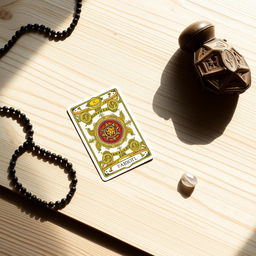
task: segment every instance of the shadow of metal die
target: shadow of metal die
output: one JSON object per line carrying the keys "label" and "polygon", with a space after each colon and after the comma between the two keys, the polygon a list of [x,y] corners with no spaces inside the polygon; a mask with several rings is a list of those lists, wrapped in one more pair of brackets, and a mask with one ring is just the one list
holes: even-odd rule
{"label": "shadow of metal die", "polygon": [[218,94],[238,94],[242,93],[250,87],[251,83],[251,73],[248,65],[243,56],[236,51],[225,39],[216,39],[215,36],[214,26],[210,23],[205,21],[201,21],[192,24],[185,29],[180,35],[179,40],[180,48],[185,51],[194,52],[194,65],[201,79],[203,86],[207,89]]}

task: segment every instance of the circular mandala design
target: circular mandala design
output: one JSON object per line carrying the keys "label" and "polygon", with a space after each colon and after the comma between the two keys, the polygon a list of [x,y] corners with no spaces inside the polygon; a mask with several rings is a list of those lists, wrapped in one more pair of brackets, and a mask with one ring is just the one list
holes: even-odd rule
{"label": "circular mandala design", "polygon": [[112,119],[106,119],[108,120],[104,120],[99,124],[98,129],[98,135],[101,141],[107,144],[113,144],[117,143],[122,139],[124,131],[124,127],[123,126],[118,120]]}

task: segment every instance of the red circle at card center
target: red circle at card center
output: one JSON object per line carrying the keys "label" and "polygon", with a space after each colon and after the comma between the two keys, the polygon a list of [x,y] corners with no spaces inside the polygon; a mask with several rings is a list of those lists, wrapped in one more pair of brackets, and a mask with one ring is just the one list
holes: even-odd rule
{"label": "red circle at card center", "polygon": [[105,143],[109,144],[113,144],[119,142],[121,139],[123,135],[123,131],[124,129],[122,124],[118,121],[114,119],[108,119],[101,122],[98,128],[98,135],[101,140]]}

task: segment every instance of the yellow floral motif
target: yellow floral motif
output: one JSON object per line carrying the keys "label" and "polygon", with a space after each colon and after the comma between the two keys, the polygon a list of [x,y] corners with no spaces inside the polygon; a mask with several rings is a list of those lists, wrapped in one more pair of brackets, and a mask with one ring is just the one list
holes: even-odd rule
{"label": "yellow floral motif", "polygon": [[107,103],[107,105],[109,110],[113,112],[117,111],[118,107],[118,101],[114,99],[113,99],[111,100]]}
{"label": "yellow floral motif", "polygon": [[88,103],[87,105],[90,107],[95,107],[99,105],[100,105],[100,104],[102,100],[101,98],[97,97],[96,98],[92,98]]}
{"label": "yellow floral motif", "polygon": [[112,136],[115,135],[116,131],[114,127],[112,126],[110,126],[106,128],[106,133],[108,136]]}

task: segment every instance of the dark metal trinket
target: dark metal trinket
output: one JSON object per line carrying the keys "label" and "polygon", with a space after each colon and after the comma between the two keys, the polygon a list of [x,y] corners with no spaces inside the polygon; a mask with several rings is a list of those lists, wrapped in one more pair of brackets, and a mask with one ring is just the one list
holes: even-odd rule
{"label": "dark metal trinket", "polygon": [[218,94],[238,94],[242,93],[250,87],[251,83],[251,73],[248,65],[243,56],[236,51],[225,39],[219,39],[215,38],[214,26],[208,22],[202,21],[194,23],[189,26],[180,34],[179,41],[180,48],[185,51],[194,52],[194,65],[199,75],[204,87],[209,90]]}

